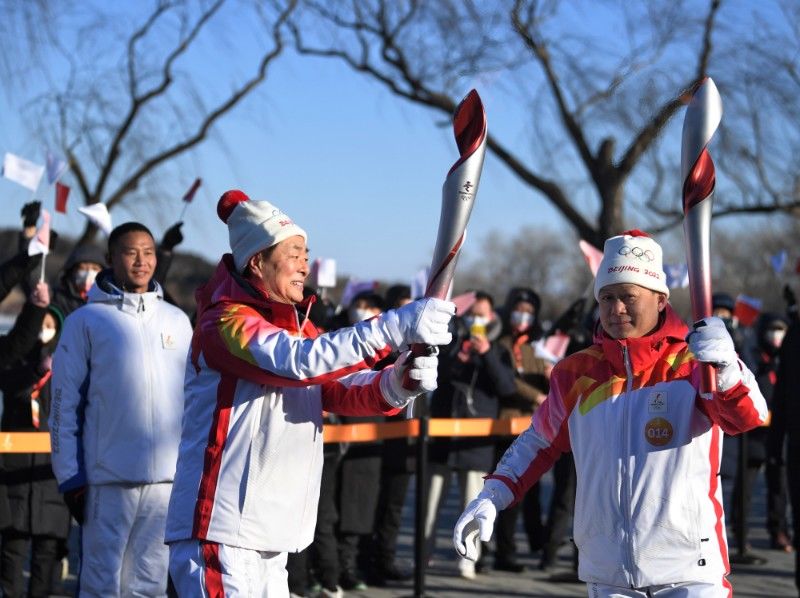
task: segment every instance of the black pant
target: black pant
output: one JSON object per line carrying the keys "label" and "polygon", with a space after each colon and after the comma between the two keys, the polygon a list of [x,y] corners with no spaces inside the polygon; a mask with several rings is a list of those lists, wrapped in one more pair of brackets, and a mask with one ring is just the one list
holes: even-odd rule
{"label": "black pant", "polygon": [[554,483],[553,494],[548,514],[542,560],[543,564],[552,564],[555,560],[557,551],[568,535],[570,528],[570,521],[574,513],[576,486],[576,471],[572,453],[563,453],[553,467]]}
{"label": "black pant", "polygon": [[511,563],[515,561],[517,551],[514,537],[519,514],[522,512],[524,525],[531,553],[541,549],[545,540],[545,530],[541,520],[540,489],[538,482],[530,488],[521,501],[514,506],[503,510],[498,513],[496,527],[496,560],[502,562]]}
{"label": "black pant", "polygon": [[[2,533],[2,551],[0,559],[0,582],[5,598],[20,598],[27,596],[32,598],[45,597],[51,593],[57,564],[59,560],[58,542],[56,538],[29,535],[11,531]],[[23,571],[30,550],[31,552],[30,587],[26,593]]]}
{"label": "black pant", "polygon": [[396,547],[401,521],[401,516],[410,480],[412,474],[402,471],[383,469],[381,475],[381,484],[376,513],[373,553],[373,562],[376,566],[385,568],[391,566],[394,562],[396,554]]}
{"label": "black pant", "polygon": [[338,453],[334,455],[325,455],[323,466],[316,527],[310,555],[317,580],[327,589],[335,589],[339,579],[339,562],[338,547],[336,535],[336,526],[338,519],[338,512],[336,507],[337,473],[338,465],[341,457]]}
{"label": "black pant", "polygon": [[800,590],[800,434],[792,434],[789,438],[788,444],[787,463],[788,485],[792,509],[793,533],[793,542],[795,550],[796,560],[795,576],[797,589]]}
{"label": "black pant", "polygon": [[293,594],[304,596],[308,589],[309,584],[308,571],[308,554],[309,550],[306,549],[300,552],[288,554],[286,567],[288,580],[289,591]]}
{"label": "black pant", "polygon": [[788,533],[788,526],[786,512],[787,502],[786,475],[785,468],[778,464],[766,462],[761,459],[749,459],[744,474],[744,500],[742,504],[742,479],[737,475],[733,493],[733,508],[731,520],[734,530],[736,530],[740,512],[744,513],[744,536],[743,540],[746,544],[747,538],[747,523],[755,479],[762,465],[766,465],[765,470],[767,489],[767,529],[772,540],[781,532]]}

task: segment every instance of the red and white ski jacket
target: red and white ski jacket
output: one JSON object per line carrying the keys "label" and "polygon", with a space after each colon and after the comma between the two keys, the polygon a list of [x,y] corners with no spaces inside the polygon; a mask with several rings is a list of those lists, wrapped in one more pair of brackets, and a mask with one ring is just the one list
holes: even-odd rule
{"label": "red and white ski jacket", "polygon": [[574,519],[574,538],[579,550],[579,578],[584,581],[636,588],[688,581],[718,583],[729,571],[719,472],[723,431],[734,435],[759,425],[766,419],[766,404],[749,370],[739,361],[743,381],[707,400],[699,395],[700,370],[684,340],[688,330],[668,305],[662,326],[647,337],[615,341],[599,331],[592,346],[561,361],[553,368],[548,398],[535,413],[530,427],[514,441],[490,478],[503,480],[513,492],[515,503],[553,464],[562,451],[573,451],[578,479]]}
{"label": "red and white ski jacket", "polygon": [[177,468],[166,524],[166,543],[195,538],[259,551],[282,552],[303,550],[313,540],[323,460],[322,410],[345,415],[395,414],[400,411],[384,401],[379,385],[381,373],[368,369],[392,351],[384,320],[376,318],[345,329],[319,336],[310,321],[300,322],[295,306],[275,302],[237,277],[230,255],[224,256],[211,280],[197,292],[198,314],[185,381],[185,402]]}

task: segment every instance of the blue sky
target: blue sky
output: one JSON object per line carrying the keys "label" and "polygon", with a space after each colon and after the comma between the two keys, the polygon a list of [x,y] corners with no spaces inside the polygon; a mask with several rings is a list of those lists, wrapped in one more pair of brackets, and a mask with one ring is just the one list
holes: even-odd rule
{"label": "blue sky", "polygon": [[[299,57],[289,50],[273,64],[270,76],[260,89],[215,126],[215,137],[222,137],[224,145],[210,138],[181,161],[180,176],[154,174],[166,197],[155,212],[151,206],[111,211],[115,224],[135,218],[152,227],[157,236],[178,217],[182,206],[180,198],[196,176],[202,176],[204,183],[187,213],[183,248],[215,261],[227,249],[227,230],[214,212],[218,196],[229,188],[241,188],[254,199],[268,199],[280,207],[308,232],[312,257],[335,257],[339,273],[388,281],[409,281],[416,271],[429,264],[437,230],[443,179],[458,155],[450,126],[444,127],[445,115],[398,100],[374,82],[357,75],[337,61]],[[553,210],[488,154],[462,260],[479,250],[481,238],[492,229],[537,224],[553,225],[561,222]],[[17,108],[20,96],[8,91],[0,97],[0,149],[44,164],[44,150]],[[0,227],[17,227],[19,209],[32,196],[27,189],[0,178]],[[514,131],[513,115],[493,97],[491,86],[478,81],[464,85],[464,94],[475,85],[485,101],[490,131],[499,127]],[[54,228],[65,234],[78,235],[84,224],[75,194],[66,216],[56,215]],[[44,179],[36,196],[52,207],[54,191]],[[214,84],[214,71],[202,73],[202,84]],[[249,68],[241,66],[237,69],[245,75]]]}
{"label": "blue sky", "polygon": [[[182,207],[180,198],[197,175],[205,181],[187,213],[183,249],[215,261],[228,248],[226,227],[216,218],[216,199],[227,189],[240,188],[255,199],[268,199],[280,207],[308,232],[312,257],[335,257],[339,273],[391,282],[409,280],[417,270],[429,264],[438,225],[443,178],[458,155],[450,128],[443,114],[400,100],[373,81],[332,60],[298,57],[289,49],[272,65],[267,82],[215,125],[212,137],[179,160],[179,168],[154,172],[160,203],[134,204],[112,213],[116,224],[133,218],[146,223],[159,236],[178,216]],[[521,227],[530,225],[563,229],[565,242],[575,246],[575,259],[581,260],[572,230],[542,197],[523,184],[488,152],[462,260],[473,260],[480,252],[484,235],[495,230],[515,232]],[[252,72],[253,47],[259,42],[253,26],[247,29],[234,3],[201,41],[199,52],[178,65],[198,86],[215,89],[223,96],[230,87],[231,75],[241,78]],[[461,94],[476,86],[485,103],[489,129],[525,159],[554,149],[537,146],[530,115],[518,99],[524,86],[532,84],[529,70],[504,78],[495,74],[462,82]],[[45,151],[27,112],[20,110],[37,86],[26,89],[7,84],[0,98],[0,152],[8,151],[43,164]],[[99,8],[120,13],[100,35],[110,49],[114,39],[131,31],[131,14],[150,4],[113,4],[81,5],[79,19]],[[0,227],[19,226],[19,208],[32,197],[28,190],[0,178]],[[590,1],[579,6],[575,34],[617,33]],[[84,226],[75,194],[67,216],[57,215],[54,226],[59,232],[77,236]],[[583,172],[564,185],[583,205],[596,205],[591,193],[581,189]],[[678,156],[681,114],[670,124],[666,146]],[[53,189],[43,182],[37,195],[50,207],[53,202]],[[679,202],[678,172],[669,181]],[[68,45],[75,42],[76,33],[67,27],[65,33]],[[118,60],[120,48],[109,51],[110,60]],[[631,224],[642,226],[631,213]],[[637,193],[632,183],[627,193]],[[736,5],[727,14],[736,15]]]}

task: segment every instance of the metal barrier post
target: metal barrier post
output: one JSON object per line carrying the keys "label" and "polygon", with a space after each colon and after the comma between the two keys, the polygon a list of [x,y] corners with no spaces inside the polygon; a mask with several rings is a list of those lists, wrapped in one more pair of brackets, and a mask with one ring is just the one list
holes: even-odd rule
{"label": "metal barrier post", "polygon": [[416,479],[414,557],[415,562],[414,573],[414,598],[422,598],[425,594],[425,572],[427,565],[425,531],[425,525],[427,517],[427,488],[426,484],[427,472],[429,429],[429,416],[426,408],[424,413],[419,415],[419,430],[416,448]]}

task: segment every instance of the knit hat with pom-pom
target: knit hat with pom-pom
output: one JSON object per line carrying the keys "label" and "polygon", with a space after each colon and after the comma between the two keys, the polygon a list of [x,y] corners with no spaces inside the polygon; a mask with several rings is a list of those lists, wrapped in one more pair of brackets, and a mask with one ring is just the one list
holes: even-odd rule
{"label": "knit hat with pom-pom", "polygon": [[610,238],[605,241],[603,257],[596,274],[594,289],[595,298],[599,299],[600,290],[607,285],[622,283],[631,283],[664,294],[669,298],[669,290],[666,284],[666,275],[663,269],[662,256],[662,250],[656,241],[644,232],[634,229]]}
{"label": "knit hat with pom-pom", "polygon": [[267,201],[253,201],[240,190],[230,190],[222,195],[217,206],[217,213],[221,220],[227,224],[229,232],[229,241],[237,271],[242,272],[250,257],[290,237],[298,235],[307,240],[307,234],[278,208]]}

